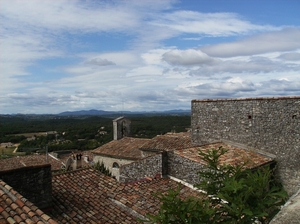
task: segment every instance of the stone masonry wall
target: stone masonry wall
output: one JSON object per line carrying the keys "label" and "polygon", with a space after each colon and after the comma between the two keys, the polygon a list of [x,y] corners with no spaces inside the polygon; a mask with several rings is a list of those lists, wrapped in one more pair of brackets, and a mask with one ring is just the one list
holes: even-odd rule
{"label": "stone masonry wall", "polygon": [[118,158],[108,157],[109,156],[94,155],[93,162],[94,160],[94,163],[100,162],[98,163],[103,163],[106,168],[111,172],[112,176],[114,176],[118,181],[119,179],[119,168],[113,168],[113,164],[116,163],[120,166],[122,166],[133,162],[133,160],[130,160]]}
{"label": "stone masonry wall", "polygon": [[31,167],[27,167],[6,171],[0,171],[0,178],[5,182],[38,207],[42,209],[44,208],[48,208],[52,206],[52,185],[51,180],[52,176],[51,171],[51,164],[37,166]]}
{"label": "stone masonry wall", "polygon": [[162,173],[162,154],[158,154],[153,156],[147,157],[136,162],[121,166],[119,172],[120,172],[119,179],[120,182],[129,182],[134,181],[145,178],[146,177],[154,177],[157,175],[161,175]]}
{"label": "stone masonry wall", "polygon": [[263,151],[275,155],[278,162],[278,174],[285,188],[290,195],[296,192],[300,187],[300,96],[296,97],[266,98],[215,100],[192,100],[192,115],[191,119],[192,133],[192,141],[196,144],[203,144],[225,140],[246,145],[250,149]]}
{"label": "stone masonry wall", "polygon": [[188,183],[193,185],[197,183],[200,183],[200,179],[198,173],[203,167],[203,165],[175,154],[174,152],[168,152],[168,174],[171,176],[184,181]]}

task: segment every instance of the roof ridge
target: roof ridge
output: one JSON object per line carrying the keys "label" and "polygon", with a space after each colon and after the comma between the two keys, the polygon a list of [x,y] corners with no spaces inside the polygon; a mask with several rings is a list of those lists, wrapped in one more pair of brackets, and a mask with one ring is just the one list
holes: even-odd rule
{"label": "roof ridge", "polygon": [[17,197],[9,191],[13,188],[12,187],[3,181],[0,180],[0,187],[4,192],[6,194],[14,201],[18,200],[17,199]]}
{"label": "roof ridge", "polygon": [[94,168],[88,167],[81,167],[83,168],[79,168],[75,170],[65,171],[65,170],[61,172],[57,171],[59,172],[53,173],[52,172],[52,176],[58,176],[66,174],[78,172],[83,170],[92,169]]}

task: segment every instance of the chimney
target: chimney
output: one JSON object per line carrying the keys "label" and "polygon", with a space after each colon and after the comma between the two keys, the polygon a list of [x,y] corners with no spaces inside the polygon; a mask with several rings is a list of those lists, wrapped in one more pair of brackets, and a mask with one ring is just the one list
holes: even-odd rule
{"label": "chimney", "polygon": [[114,120],[113,121],[113,138],[114,140],[118,140],[122,138],[130,135],[130,128],[131,122],[130,120],[123,117],[120,117]]}

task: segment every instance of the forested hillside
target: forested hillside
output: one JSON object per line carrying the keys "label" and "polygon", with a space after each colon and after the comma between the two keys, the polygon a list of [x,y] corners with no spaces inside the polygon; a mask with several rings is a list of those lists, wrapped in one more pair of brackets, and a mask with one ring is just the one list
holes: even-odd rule
{"label": "forested hillside", "polygon": [[[9,116],[0,116],[0,143],[7,142],[20,143],[18,151],[29,153],[37,151],[44,151],[47,145],[49,151],[66,150],[72,149],[89,150],[100,146],[112,140],[113,139],[112,120],[115,118],[109,118],[97,116],[72,118],[60,117],[40,117],[35,119],[23,117]],[[130,117],[131,123],[131,137],[147,138],[151,138],[159,134],[164,134],[171,131],[179,132],[186,131],[186,129],[190,127],[190,116],[139,116],[135,117]]]}

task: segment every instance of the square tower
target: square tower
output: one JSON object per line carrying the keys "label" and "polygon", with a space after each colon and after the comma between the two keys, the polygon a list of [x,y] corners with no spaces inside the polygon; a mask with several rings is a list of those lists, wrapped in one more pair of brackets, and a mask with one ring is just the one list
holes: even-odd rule
{"label": "square tower", "polygon": [[130,128],[131,122],[130,120],[123,117],[120,117],[113,120],[113,138],[114,140],[118,140],[124,137],[129,136],[130,136]]}

